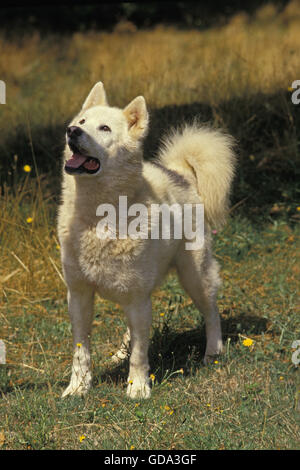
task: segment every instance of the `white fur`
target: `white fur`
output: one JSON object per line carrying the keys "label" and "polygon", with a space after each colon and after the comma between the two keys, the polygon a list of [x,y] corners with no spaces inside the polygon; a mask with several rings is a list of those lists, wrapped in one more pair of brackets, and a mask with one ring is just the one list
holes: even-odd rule
{"label": "white fur", "polygon": [[[116,362],[126,358],[129,345],[131,350],[127,394],[133,398],[148,398],[150,393],[148,353],[149,333],[151,322],[151,293],[162,281],[170,267],[174,266],[177,270],[181,283],[205,317],[207,340],[205,362],[222,350],[221,326],[216,303],[217,289],[219,285],[218,266],[211,253],[211,226],[224,222],[228,206],[228,195],[233,175],[234,161],[231,138],[220,132],[194,125],[173,133],[165,142],[159,156],[161,164],[182,176],[173,178],[160,167],[144,161],[142,157],[142,141],[148,131],[148,115],[144,98],[139,96],[124,109],[109,107],[102,83],[98,82],[90,93],[81,110],[71,123],[84,129],[80,142],[81,148],[101,161],[101,169],[98,174],[73,176],[63,173],[62,204],[59,209],[58,230],[61,247],[63,271],[68,289],[68,305],[72,325],[74,354],[71,381],[63,395],[86,393],[91,384],[90,337],[93,314],[94,293],[122,305],[127,317],[128,329],[121,348],[112,359]],[[128,204],[141,203],[149,207],[153,203],[179,204],[204,202],[207,222],[205,226],[205,244],[200,250],[188,252],[185,248],[185,240],[117,239],[102,240],[97,237],[96,228],[99,219],[96,215],[96,208],[102,203],[111,203],[117,208],[119,195],[127,195]],[[111,127],[111,133],[100,131],[99,124]],[[66,145],[65,160],[71,157],[71,150]]]}

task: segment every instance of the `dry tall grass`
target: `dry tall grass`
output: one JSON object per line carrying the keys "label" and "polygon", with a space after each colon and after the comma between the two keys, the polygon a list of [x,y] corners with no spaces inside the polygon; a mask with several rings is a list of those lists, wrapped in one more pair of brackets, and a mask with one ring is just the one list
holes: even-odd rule
{"label": "dry tall grass", "polygon": [[153,30],[128,33],[116,32],[112,34],[99,32],[75,33],[70,37],[40,37],[39,33],[12,41],[0,37],[0,77],[7,82],[8,104],[1,118],[1,127],[8,129],[8,116],[13,124],[22,121],[25,107],[29,112],[32,122],[36,119],[31,106],[43,122],[51,124],[61,115],[66,118],[72,115],[92,84],[100,78],[109,89],[113,105],[123,105],[135,95],[144,94],[149,105],[155,107],[176,103],[207,102],[211,104],[238,96],[250,95],[258,92],[271,93],[288,87],[300,71],[300,58],[298,53],[300,46],[300,36],[299,32],[300,16],[295,12],[291,13],[291,7],[300,3],[294,2],[279,16],[263,8],[255,21],[248,18],[246,14],[238,14],[224,27],[212,28],[206,31],[180,31],[159,26]]}

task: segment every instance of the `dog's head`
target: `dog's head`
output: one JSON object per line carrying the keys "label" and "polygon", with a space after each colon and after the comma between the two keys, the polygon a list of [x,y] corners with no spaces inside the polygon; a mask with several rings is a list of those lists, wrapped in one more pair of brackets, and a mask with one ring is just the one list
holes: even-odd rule
{"label": "dog's head", "polygon": [[120,163],[119,159],[134,156],[140,148],[141,141],[148,131],[148,115],[145,100],[142,96],[138,96],[123,109],[109,106],[107,100],[105,91],[102,82],[98,82],[93,87],[85,101],[80,112],[68,126],[66,134],[67,145],[65,170],[68,174],[77,175],[98,175],[105,167],[111,168]]}

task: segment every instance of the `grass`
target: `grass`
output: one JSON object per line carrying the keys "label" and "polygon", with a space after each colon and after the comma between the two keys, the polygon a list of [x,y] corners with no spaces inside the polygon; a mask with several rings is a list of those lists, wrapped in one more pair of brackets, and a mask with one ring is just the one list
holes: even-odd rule
{"label": "grass", "polygon": [[[299,370],[291,361],[291,345],[300,335],[298,287],[299,283],[299,192],[297,167],[299,160],[299,109],[291,103],[288,88],[299,72],[299,17],[291,13],[294,2],[282,14],[274,16],[274,9],[259,11],[254,19],[238,15],[227,26],[201,31],[181,31],[163,27],[131,34],[91,32],[67,37],[33,35],[8,41],[0,35],[1,64],[0,77],[7,82],[7,105],[1,107],[0,123],[2,131],[0,164],[2,181],[0,229],[1,244],[0,291],[0,335],[7,347],[7,365],[0,365],[0,449],[299,449]],[[112,105],[124,105],[137,94],[144,94],[151,109],[151,130],[145,145],[147,158],[155,153],[158,140],[164,130],[196,115],[213,125],[227,128],[238,140],[239,168],[233,192],[231,217],[226,227],[215,235],[215,254],[221,265],[223,284],[218,297],[226,353],[208,368],[201,365],[205,344],[203,319],[181,288],[172,271],[153,297],[153,325],[151,333],[150,358],[154,389],[149,401],[129,401],[125,395],[128,364],[114,368],[109,359],[119,346],[126,327],[124,317],[118,306],[97,298],[93,331],[93,351],[94,387],[85,399],[71,397],[61,401],[60,396],[70,377],[71,355],[71,331],[67,311],[65,286],[61,273],[60,250],[56,234],[56,211],[59,200],[59,163],[66,121],[75,113],[91,85],[98,79],[104,81]],[[247,337],[253,341],[249,347],[243,344]],[[23,170],[25,163],[31,167],[30,173]]]}

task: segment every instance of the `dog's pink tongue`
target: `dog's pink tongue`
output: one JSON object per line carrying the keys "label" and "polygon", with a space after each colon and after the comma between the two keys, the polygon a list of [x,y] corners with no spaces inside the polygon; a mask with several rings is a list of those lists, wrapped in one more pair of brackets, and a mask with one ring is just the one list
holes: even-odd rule
{"label": "dog's pink tongue", "polygon": [[85,162],[86,158],[85,156],[78,154],[73,154],[71,158],[68,160],[67,160],[66,164],[68,167],[77,168],[79,167]]}

